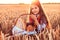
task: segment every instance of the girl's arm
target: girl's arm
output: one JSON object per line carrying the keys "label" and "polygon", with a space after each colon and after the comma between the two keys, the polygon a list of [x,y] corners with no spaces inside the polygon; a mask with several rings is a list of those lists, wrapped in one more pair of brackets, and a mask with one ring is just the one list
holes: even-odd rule
{"label": "girl's arm", "polygon": [[39,24],[37,27],[38,31],[39,31],[45,28],[46,26],[46,24],[42,23],[44,24]]}

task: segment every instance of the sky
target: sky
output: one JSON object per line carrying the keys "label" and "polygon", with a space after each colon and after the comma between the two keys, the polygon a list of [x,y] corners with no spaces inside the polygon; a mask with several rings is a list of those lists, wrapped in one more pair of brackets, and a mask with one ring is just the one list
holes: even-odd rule
{"label": "sky", "polygon": [[[16,4],[23,3],[30,4],[32,0],[0,0],[0,4]],[[38,0],[42,3],[60,3],[60,0]]]}

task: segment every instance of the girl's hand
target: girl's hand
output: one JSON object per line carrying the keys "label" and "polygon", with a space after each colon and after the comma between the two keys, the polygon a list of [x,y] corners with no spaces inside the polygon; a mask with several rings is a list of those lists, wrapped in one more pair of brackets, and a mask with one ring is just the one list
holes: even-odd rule
{"label": "girl's hand", "polygon": [[35,15],[32,14],[30,15],[31,17],[34,21],[38,19],[37,18]]}
{"label": "girl's hand", "polygon": [[36,25],[39,25],[39,23],[36,16],[32,14],[31,13],[31,18],[34,20]]}

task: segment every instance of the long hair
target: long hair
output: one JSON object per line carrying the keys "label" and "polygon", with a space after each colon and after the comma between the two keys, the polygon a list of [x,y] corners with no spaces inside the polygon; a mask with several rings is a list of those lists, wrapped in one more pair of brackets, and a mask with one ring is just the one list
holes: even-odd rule
{"label": "long hair", "polygon": [[[38,13],[40,17],[40,20],[39,18],[40,21],[38,22],[42,24],[43,23],[47,24],[48,22],[43,10],[41,5],[39,1],[35,1],[34,3],[33,1],[31,5],[37,5],[39,8],[39,13]],[[31,7],[30,10],[30,14],[33,14],[32,11]]]}

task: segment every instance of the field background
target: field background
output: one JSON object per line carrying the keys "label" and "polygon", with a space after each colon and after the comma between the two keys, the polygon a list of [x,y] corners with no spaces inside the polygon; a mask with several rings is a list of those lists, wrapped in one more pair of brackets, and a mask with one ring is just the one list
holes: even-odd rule
{"label": "field background", "polygon": [[[10,26],[14,26],[13,25],[16,20],[15,19],[17,18],[22,14],[30,13],[29,12],[30,5],[26,4],[0,4],[0,24],[2,28],[4,33],[6,33],[10,31],[8,30],[12,27]],[[55,4],[57,3],[53,4],[55,3],[51,4],[53,3],[50,4],[50,3],[46,4],[42,4],[42,7],[44,11],[46,16],[47,16],[50,21],[51,26],[54,28],[58,26],[59,24],[60,26],[60,4],[59,3]]]}

